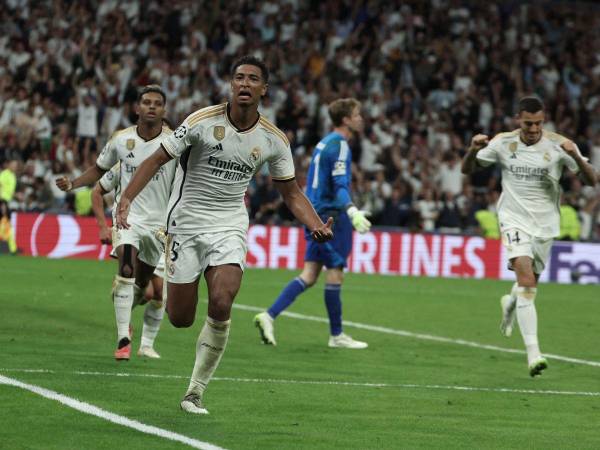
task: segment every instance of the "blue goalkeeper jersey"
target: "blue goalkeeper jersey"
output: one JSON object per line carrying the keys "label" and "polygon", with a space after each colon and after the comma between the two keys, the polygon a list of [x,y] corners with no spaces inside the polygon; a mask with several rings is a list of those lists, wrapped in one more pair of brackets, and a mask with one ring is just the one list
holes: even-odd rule
{"label": "blue goalkeeper jersey", "polygon": [[334,210],[345,211],[348,205],[352,203],[350,192],[352,155],[347,141],[342,135],[336,132],[331,132],[320,141],[315,148],[308,172],[306,194],[317,212],[321,213],[328,210]]}

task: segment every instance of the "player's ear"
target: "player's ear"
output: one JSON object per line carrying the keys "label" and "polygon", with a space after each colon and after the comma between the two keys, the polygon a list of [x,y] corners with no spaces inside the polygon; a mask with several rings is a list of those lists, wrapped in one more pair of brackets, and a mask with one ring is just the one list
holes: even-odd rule
{"label": "player's ear", "polygon": [[140,109],[139,102],[135,102],[134,105],[134,111],[138,116],[140,115],[139,112]]}
{"label": "player's ear", "polygon": [[265,83],[264,84],[261,91],[261,97],[264,97],[266,94],[268,89],[268,85],[269,84]]}

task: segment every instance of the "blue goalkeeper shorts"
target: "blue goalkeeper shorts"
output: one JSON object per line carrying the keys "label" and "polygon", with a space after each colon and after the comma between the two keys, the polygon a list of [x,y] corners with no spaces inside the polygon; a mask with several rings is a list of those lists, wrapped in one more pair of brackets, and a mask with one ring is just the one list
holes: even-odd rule
{"label": "blue goalkeeper shorts", "polygon": [[318,243],[313,240],[309,231],[305,228],[305,238],[307,243],[304,260],[321,263],[328,268],[343,268],[347,266],[347,259],[350,254],[352,247],[352,226],[349,217],[345,212],[333,211],[328,211],[319,215],[324,223],[326,222],[329,217],[333,217],[334,221],[333,230],[334,236],[332,240],[324,243]]}

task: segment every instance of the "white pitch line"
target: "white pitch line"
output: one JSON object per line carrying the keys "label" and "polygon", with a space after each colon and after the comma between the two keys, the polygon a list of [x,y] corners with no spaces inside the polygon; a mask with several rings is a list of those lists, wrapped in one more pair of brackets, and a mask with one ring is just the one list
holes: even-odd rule
{"label": "white pitch line", "polygon": [[[507,348],[464,340],[419,333],[360,323],[349,321],[343,321],[344,326],[400,336],[464,346],[507,353],[522,354],[527,353],[523,350]],[[575,358],[553,354],[543,353],[549,359],[596,367],[600,367],[600,362]],[[285,311],[280,315],[302,320],[306,320],[323,323],[329,323],[328,318],[313,316],[290,312]],[[264,312],[264,308],[241,304],[234,303],[232,307],[242,310],[256,312]]]}
{"label": "white pitch line", "polygon": [[[194,439],[174,432],[153,426],[148,425],[107,411],[93,405],[35,385],[24,383],[18,380],[0,375],[0,384],[17,387],[31,392],[51,400],[57,401],[69,407],[86,414],[92,415],[116,424],[131,428],[144,433],[157,436],[166,439],[182,443],[194,448],[204,450],[223,450],[222,448],[212,444]],[[54,373],[53,371],[43,370],[42,373]]]}
{"label": "white pitch line", "polygon": [[[595,397],[600,397],[600,392],[588,391],[537,390],[533,389],[519,389],[469,386],[420,384],[408,383],[381,383],[316,380],[306,380],[259,378],[213,377],[210,381],[217,381],[243,383],[272,384],[318,385],[353,387],[380,388],[420,389],[429,390],[449,390],[475,392],[508,393],[542,395],[578,396]],[[70,374],[88,376],[119,377],[177,379],[188,379],[188,376],[135,373],[113,372],[87,372],[83,371],[61,372],[45,369],[20,369],[0,368],[0,372],[13,372],[59,374],[63,375]]]}

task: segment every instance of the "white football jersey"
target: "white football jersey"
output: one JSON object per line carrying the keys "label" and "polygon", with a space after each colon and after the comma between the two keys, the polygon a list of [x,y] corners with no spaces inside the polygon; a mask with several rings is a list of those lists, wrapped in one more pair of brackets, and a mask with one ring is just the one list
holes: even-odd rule
{"label": "white football jersey", "polygon": [[180,157],[172,196],[170,200],[167,226],[170,233],[187,234],[202,232],[217,232],[229,230],[247,231],[249,221],[244,198],[250,180],[263,163],[267,163],[273,180],[292,180],[295,175],[291,150],[285,134],[261,116],[255,125],[248,130],[240,131],[233,126],[228,118],[227,103],[199,110],[188,116],[182,124],[162,143],[167,152],[175,158]]}
{"label": "white football jersey", "polygon": [[477,160],[483,167],[497,162],[501,166],[502,180],[502,193],[498,202],[498,212],[501,231],[516,227],[538,238],[552,238],[559,235],[560,217],[559,209],[561,190],[559,181],[565,166],[576,173],[578,169],[577,163],[559,146],[567,139],[555,133],[543,131],[541,139],[536,143],[528,146],[520,140],[520,128],[511,132],[499,134],[492,139],[487,146],[477,153]]}
{"label": "white football jersey", "polygon": [[[116,203],[120,198],[121,192],[127,185],[140,164],[158,149],[160,145],[172,132],[168,127],[163,127],[161,134],[151,140],[146,141],[138,135],[136,125],[114,133],[109,140],[98,157],[96,162],[97,166],[104,170],[108,170],[120,161],[118,166],[119,173],[116,188]],[[171,161],[163,165],[133,201],[127,221],[132,224],[154,227],[165,226],[168,202],[173,182],[176,165],[176,161]],[[109,177],[108,172],[104,176]]]}

